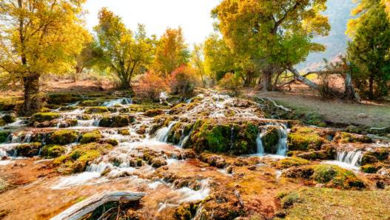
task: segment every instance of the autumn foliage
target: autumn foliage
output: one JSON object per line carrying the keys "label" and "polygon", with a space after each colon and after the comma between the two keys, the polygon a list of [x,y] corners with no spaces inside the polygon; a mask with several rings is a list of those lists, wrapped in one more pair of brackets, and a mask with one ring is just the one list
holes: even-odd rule
{"label": "autumn foliage", "polygon": [[176,95],[180,95],[183,97],[187,97],[192,95],[195,87],[196,85],[195,70],[190,67],[186,66],[183,65],[172,72],[169,78],[169,82],[168,82],[170,89],[171,93]]}
{"label": "autumn foliage", "polygon": [[158,74],[152,71],[150,71],[141,76],[137,88],[135,88],[135,91],[138,97],[144,98],[147,99],[154,101],[158,101],[160,96],[160,92],[165,92],[169,90],[169,87],[165,79],[163,78]]}

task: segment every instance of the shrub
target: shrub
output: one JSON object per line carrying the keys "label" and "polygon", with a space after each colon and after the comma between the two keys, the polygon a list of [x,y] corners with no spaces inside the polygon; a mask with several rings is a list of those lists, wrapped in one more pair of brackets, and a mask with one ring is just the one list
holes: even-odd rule
{"label": "shrub", "polygon": [[239,90],[242,86],[242,81],[239,77],[238,75],[232,73],[228,73],[219,81],[218,85],[222,88],[226,89],[232,92],[236,95],[237,95]]}
{"label": "shrub", "polygon": [[167,84],[165,80],[160,76],[157,74],[153,72],[148,72],[142,76],[139,81],[139,84],[135,89],[137,96],[154,101],[159,101],[160,95],[160,93],[167,91],[169,89]]}
{"label": "shrub", "polygon": [[169,79],[169,86],[172,94],[177,95],[179,95],[183,97],[190,97],[193,95],[194,89],[196,85],[195,73],[194,70],[189,67],[185,66],[182,66],[173,71]]}

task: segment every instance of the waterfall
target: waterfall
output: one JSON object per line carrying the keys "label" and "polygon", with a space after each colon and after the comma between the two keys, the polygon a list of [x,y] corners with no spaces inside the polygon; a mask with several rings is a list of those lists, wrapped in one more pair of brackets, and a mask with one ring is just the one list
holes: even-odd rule
{"label": "waterfall", "polygon": [[170,122],[169,126],[168,127],[164,127],[158,130],[156,133],[155,139],[162,142],[167,142],[168,138],[168,135],[173,126],[177,123],[175,122]]}
{"label": "waterfall", "polygon": [[119,99],[111,100],[103,103],[103,106],[110,107],[112,107],[116,105],[127,105],[132,104],[132,99],[130,98],[121,98]]}
{"label": "waterfall", "polygon": [[287,132],[288,134],[286,127],[284,125],[280,125],[280,129],[278,130],[280,139],[277,145],[277,155],[282,156],[286,156],[287,154],[288,149],[287,140],[288,137]]}
{"label": "waterfall", "polygon": [[261,133],[259,133],[257,139],[256,137],[257,150],[257,154],[261,156],[264,156],[264,149],[263,145],[261,137],[262,139],[262,137]]}
{"label": "waterfall", "polygon": [[30,143],[31,141],[32,133],[30,132],[28,133],[27,133],[23,141],[23,143]]}
{"label": "waterfall", "polygon": [[337,161],[349,164],[356,167],[360,166],[363,154],[362,155],[362,151],[353,151],[345,152],[347,151],[343,151],[341,152],[337,152]]}

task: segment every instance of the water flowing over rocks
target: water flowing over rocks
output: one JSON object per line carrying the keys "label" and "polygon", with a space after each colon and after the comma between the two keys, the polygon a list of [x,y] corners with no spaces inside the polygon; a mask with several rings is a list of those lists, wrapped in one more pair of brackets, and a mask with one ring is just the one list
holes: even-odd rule
{"label": "water flowing over rocks", "polygon": [[[250,100],[232,97],[209,90],[199,90],[196,96],[186,101],[172,106],[166,101],[159,103],[146,103],[122,94],[72,95],[62,94],[50,95],[47,108],[29,118],[12,118],[8,112],[0,115],[5,124],[0,127],[0,171],[6,184],[0,185],[0,196],[15,198],[9,203],[0,205],[13,211],[6,215],[11,219],[40,219],[31,216],[40,212],[43,219],[47,219],[96,194],[119,191],[143,192],[144,196],[135,204],[125,206],[119,202],[100,204],[88,213],[87,217],[104,215],[102,210],[123,209],[119,216],[136,219],[230,219],[259,216],[263,219],[273,218],[281,207],[277,195],[281,189],[293,189],[313,186],[346,189],[368,189],[378,187],[387,187],[390,183],[390,146],[388,142],[364,135],[345,132],[339,129],[308,126],[298,121],[286,120],[279,116],[293,114],[292,110],[285,108],[270,100]],[[117,212],[107,212],[116,219]],[[38,197],[37,192],[46,192]]]}

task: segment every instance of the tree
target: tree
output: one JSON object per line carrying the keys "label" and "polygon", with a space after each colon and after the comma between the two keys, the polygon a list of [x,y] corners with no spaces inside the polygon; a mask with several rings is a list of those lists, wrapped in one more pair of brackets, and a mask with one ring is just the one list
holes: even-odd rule
{"label": "tree", "polygon": [[348,33],[353,41],[349,43],[348,50],[349,59],[360,70],[354,73],[353,77],[361,92],[367,92],[369,98],[372,99],[383,96],[388,95],[388,86],[387,84],[390,80],[390,24],[385,11],[385,7],[381,4],[379,0],[365,0],[360,2],[360,4],[353,12],[357,18],[351,20],[348,25]]}
{"label": "tree", "polygon": [[39,80],[41,75],[49,73],[67,73],[74,66],[75,60],[75,55],[80,52],[87,37],[87,32],[82,26],[80,15],[82,11],[82,5],[86,0],[2,0],[0,3],[0,68],[11,78],[20,81],[23,86],[24,92],[24,102],[19,112],[24,115],[29,115],[39,110],[41,106],[41,98],[39,84]]}
{"label": "tree", "polygon": [[194,49],[191,56],[191,63],[193,68],[195,69],[196,73],[200,78],[204,87],[205,87],[207,83],[206,79],[207,77],[205,67],[205,65],[203,53],[203,45],[201,44],[197,45],[196,43],[194,46]]}
{"label": "tree", "polygon": [[190,56],[189,51],[185,43],[181,28],[177,29],[167,29],[164,35],[160,39],[157,44],[157,45],[153,67],[156,72],[160,72],[161,74],[166,75],[170,74],[176,69],[183,65],[188,63]]}
{"label": "tree", "polygon": [[133,34],[131,30],[127,29],[120,18],[104,7],[99,14],[99,24],[94,28],[97,36],[96,41],[97,54],[99,59],[100,66],[107,69],[111,72],[115,73],[119,79],[121,84],[120,87],[123,89],[128,89],[132,90],[131,83],[132,80],[135,75],[146,72],[148,66],[151,62],[153,57],[154,49],[153,39],[151,39],[146,36],[144,25],[139,25],[137,32]]}
{"label": "tree", "polygon": [[211,34],[206,40],[204,44],[205,67],[207,72],[209,73],[212,79],[216,82],[223,78],[225,74],[229,72],[233,73],[237,71],[236,70],[234,55],[230,49],[220,37],[216,34]]}
{"label": "tree", "polygon": [[[221,4],[213,11],[213,15],[219,20],[218,26],[228,46],[241,55],[249,57],[257,66],[261,68],[263,76],[263,88],[267,90],[271,90],[272,78],[275,73],[280,73],[288,69],[292,69],[294,74],[300,74],[292,68],[294,65],[305,60],[309,53],[313,51],[322,51],[324,47],[311,41],[315,35],[323,36],[328,34],[330,28],[327,17],[320,13],[326,9],[326,0],[249,0],[245,1],[231,0],[223,0]],[[301,80],[310,85],[314,85],[308,81],[296,76]]]}

